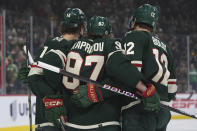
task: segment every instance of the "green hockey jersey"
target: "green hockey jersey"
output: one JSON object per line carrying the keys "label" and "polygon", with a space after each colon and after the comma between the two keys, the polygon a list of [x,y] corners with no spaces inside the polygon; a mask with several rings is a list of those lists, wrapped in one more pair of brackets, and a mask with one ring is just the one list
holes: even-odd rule
{"label": "green hockey jersey", "polygon": [[[40,68],[35,65],[31,65],[31,71],[30,69],[28,80],[29,78],[29,86],[34,94],[36,95],[36,115],[35,122],[36,124],[40,124],[46,122],[47,122],[44,115],[45,113],[45,109],[44,105],[42,101],[42,98],[47,95],[56,94],[59,92],[60,92],[57,87],[60,87],[61,85],[61,76],[60,76],[56,74],[55,75],[51,72]],[[67,43],[67,41],[61,37],[56,37],[52,39],[52,38],[47,39],[42,49],[41,50],[40,54],[36,60],[39,60],[47,62],[45,63],[52,62],[51,64],[56,65],[63,67],[60,61],[57,60],[55,63],[51,61],[49,61],[53,59],[44,58],[45,54],[51,50],[56,50],[61,49],[65,47],[65,43]],[[55,81],[51,81],[55,79],[57,80]],[[58,81],[59,78],[59,83]],[[52,76],[54,77],[51,77]]]}
{"label": "green hockey jersey", "polygon": [[[121,43],[116,39],[103,38],[103,39],[90,40],[88,39],[82,39],[74,42],[67,54],[67,58],[66,71],[100,82],[105,82],[106,79],[110,78],[109,84],[111,84],[122,89],[130,89],[127,87],[135,87],[138,81],[142,79],[142,75],[139,72],[135,66],[131,66],[129,59],[126,58],[123,53],[124,52],[121,47]],[[80,125],[90,125],[110,121],[119,121],[120,115],[120,109],[121,105],[120,101],[120,97],[115,94],[100,88],[105,101],[94,104],[87,109],[83,109],[75,107],[71,102],[67,107],[70,111],[69,112],[69,122]],[[65,87],[70,90],[74,90],[76,88],[80,85],[86,83],[80,82],[78,79],[66,77],[68,76],[63,76],[63,82]],[[132,72],[136,77],[132,79],[128,78],[128,75],[131,75]],[[127,70],[124,69],[127,68]]]}
{"label": "green hockey jersey", "polygon": [[[66,71],[95,80],[101,82],[105,81],[109,76],[113,81],[109,81],[110,85],[123,88],[124,87],[130,91],[130,87],[135,87],[138,81],[142,79],[142,76],[139,72],[136,67],[131,65],[129,59],[123,55],[123,51],[121,47],[121,43],[115,39],[98,39],[93,41],[85,38],[79,40],[67,42],[66,46],[58,50],[51,50],[44,55],[40,60],[49,64],[56,66],[60,68],[65,68]],[[88,125],[110,121],[119,121],[120,113],[120,107],[121,105],[119,97],[113,93],[110,92],[103,89],[101,89],[104,98],[107,98],[103,102],[97,103],[93,105],[87,109],[83,109],[76,107],[70,102],[68,98],[65,99],[66,106],[68,110],[68,114],[69,116],[68,121],[75,124],[84,125]],[[36,71],[32,71],[29,75],[32,82],[32,88],[36,88],[36,92],[34,93],[38,93],[38,96],[52,95],[63,88],[66,94],[74,89],[80,85],[86,84],[87,83],[81,82],[77,79],[65,76],[64,75],[62,81],[64,88],[60,83],[62,76],[56,73],[49,71],[41,69],[38,67],[34,67]],[[134,78],[129,78],[128,75],[137,76]],[[65,43],[64,41],[60,41],[60,43]]]}
{"label": "green hockey jersey", "polygon": [[[110,42],[106,39],[101,39],[94,41],[90,39],[84,38],[77,41],[73,41],[73,43],[70,49],[67,53],[67,58],[66,71],[82,76],[86,77],[93,80],[101,82],[104,78],[104,68],[107,58],[105,54],[107,49],[109,49],[107,45]],[[67,105],[69,118],[68,122],[79,125],[84,125],[84,126],[97,124],[105,122],[115,121],[119,121],[120,111],[120,103],[116,96],[111,95],[109,91],[104,92],[106,91],[100,88],[100,91],[107,96],[105,100],[101,102],[94,104],[87,108],[80,108],[76,106],[71,102]],[[66,88],[70,90],[72,90],[76,89],[79,85],[83,85],[87,83],[82,82],[77,79],[68,77],[67,76],[63,76],[63,83]],[[100,52],[102,53],[97,53]]]}
{"label": "green hockey jersey", "polygon": [[132,64],[137,67],[139,71],[141,71],[145,78],[149,81],[155,85],[156,89],[160,96],[161,100],[168,101],[168,93],[176,93],[177,89],[176,83],[175,68],[174,70],[173,58],[168,46],[163,42],[156,36],[150,34],[150,33],[143,31],[131,31],[129,32],[128,32],[123,40],[125,51],[126,56],[130,59],[131,63]]}

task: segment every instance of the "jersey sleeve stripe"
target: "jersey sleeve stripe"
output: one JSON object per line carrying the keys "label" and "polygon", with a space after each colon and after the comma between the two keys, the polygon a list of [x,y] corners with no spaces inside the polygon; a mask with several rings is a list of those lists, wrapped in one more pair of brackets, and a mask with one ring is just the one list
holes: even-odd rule
{"label": "jersey sleeve stripe", "polygon": [[178,80],[174,79],[168,79],[168,93],[175,93],[177,91],[177,87],[176,82]]}
{"label": "jersey sleeve stripe", "polygon": [[131,61],[132,64],[141,64],[142,66],[142,61]]}
{"label": "jersey sleeve stripe", "polygon": [[174,79],[168,79],[168,84],[176,84],[176,81],[178,80]]}
{"label": "jersey sleeve stripe", "polygon": [[142,67],[142,65],[140,64],[132,64],[137,67]]}
{"label": "jersey sleeve stripe", "polygon": [[168,84],[176,84],[176,82],[168,82]]}
{"label": "jersey sleeve stripe", "polygon": [[108,60],[114,53],[119,52],[124,52],[124,50],[118,50],[114,51],[108,54],[108,59],[107,57],[106,64]]}
{"label": "jersey sleeve stripe", "polygon": [[41,68],[32,67],[29,72],[28,76],[37,75],[43,75],[43,69]]}
{"label": "jersey sleeve stripe", "polygon": [[66,59],[62,54],[62,57],[64,61],[64,63],[66,63]]}
{"label": "jersey sleeve stripe", "polygon": [[177,90],[177,85],[175,84],[169,84],[168,87],[168,93],[175,93]]}
{"label": "jersey sleeve stripe", "polygon": [[142,67],[142,61],[131,61],[131,65],[132,64],[137,67]]}
{"label": "jersey sleeve stripe", "polygon": [[36,63],[34,63],[30,65],[31,67],[30,71],[29,72],[28,76],[37,75],[43,75],[43,69],[40,67],[36,65],[34,64]]}
{"label": "jersey sleeve stripe", "polygon": [[137,67],[137,69],[141,72],[142,65],[142,61],[131,61],[131,64]]}
{"label": "jersey sleeve stripe", "polygon": [[38,68],[42,68],[37,65],[30,65],[31,67]]}
{"label": "jersey sleeve stripe", "polygon": [[178,80],[174,79],[168,79],[168,82],[176,82]]}
{"label": "jersey sleeve stripe", "polygon": [[56,50],[53,49],[49,51],[52,52],[58,55],[62,62],[62,66],[65,67],[66,63],[65,64],[66,60],[66,56],[62,51],[58,50]]}

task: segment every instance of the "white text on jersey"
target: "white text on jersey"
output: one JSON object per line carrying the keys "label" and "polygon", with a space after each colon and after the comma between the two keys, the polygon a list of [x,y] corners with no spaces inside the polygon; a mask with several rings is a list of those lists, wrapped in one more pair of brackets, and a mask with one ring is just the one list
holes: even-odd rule
{"label": "white text on jersey", "polygon": [[104,42],[96,43],[95,43],[92,45],[91,45],[88,43],[84,41],[79,41],[75,43],[71,49],[85,49],[83,50],[90,54],[91,53],[94,51],[103,51],[104,46]]}
{"label": "white text on jersey", "polygon": [[167,52],[166,49],[166,45],[162,42],[156,38],[152,36],[152,38],[154,45],[161,47],[165,52]]}

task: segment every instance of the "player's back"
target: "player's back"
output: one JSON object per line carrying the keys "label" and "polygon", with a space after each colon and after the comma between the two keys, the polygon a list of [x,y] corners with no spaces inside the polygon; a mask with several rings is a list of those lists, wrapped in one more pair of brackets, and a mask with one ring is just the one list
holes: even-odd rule
{"label": "player's back", "polygon": [[[40,61],[47,63],[50,63],[52,65],[60,68],[64,68],[66,59],[65,53],[65,49],[67,49],[67,46],[71,45],[68,43],[71,41],[68,41],[61,36],[60,37],[50,38],[44,43],[44,46],[40,55],[38,58]],[[58,76],[57,74],[58,79],[56,78],[55,80],[55,77],[53,72],[47,70],[43,70],[45,79],[50,86],[54,89],[58,89],[59,85],[57,84],[61,83],[59,74]],[[58,80],[59,80],[60,81],[56,81]]]}
{"label": "player's back", "polygon": [[[73,40],[70,44],[67,54],[67,63],[65,69],[67,71],[77,75],[81,75],[89,78],[89,76],[91,72],[93,67],[92,67],[87,64],[90,60],[90,65],[91,63],[92,58],[90,54],[92,53],[92,47],[93,41],[89,39],[85,38],[83,38],[79,40]],[[72,90],[79,86],[80,85],[85,83],[81,82],[77,79],[65,76],[63,78],[63,83],[66,88]]]}
{"label": "player's back", "polygon": [[[115,45],[115,40],[106,38],[102,39],[98,39],[94,40],[84,39],[76,41],[71,48],[71,49],[68,53],[67,57],[67,61],[66,70],[70,72],[78,75],[87,77],[90,79],[97,81],[101,81],[105,78],[104,71],[104,67],[107,60],[109,54],[115,50],[117,50],[114,45]],[[110,98],[106,99],[102,102],[101,102],[94,104],[87,108],[77,108],[74,104],[70,103],[69,107],[69,119],[68,121],[75,124],[84,125],[91,125],[93,124],[106,122],[113,121],[119,121],[120,112],[120,108],[118,100],[115,96]],[[80,82],[76,79],[74,79],[64,76],[63,80],[64,82],[65,87],[69,88],[70,89],[75,89],[77,86],[82,85],[87,83]]]}
{"label": "player's back", "polygon": [[53,49],[54,50],[59,50],[63,48],[64,48],[64,47],[66,44],[67,40],[63,39],[63,37],[61,36],[58,37],[50,38],[47,39],[43,46],[40,50],[40,52],[37,59],[42,58],[45,54],[46,53],[51,50]]}
{"label": "player's back", "polygon": [[128,33],[127,34],[123,41],[125,43],[124,45],[126,49],[126,55],[131,59],[131,63],[137,67],[144,75],[146,79],[153,82],[157,89],[157,91],[160,95],[161,99],[167,101],[168,99],[168,85],[169,81],[175,77],[173,65],[173,62],[171,53],[167,45],[163,42],[157,37],[145,31],[132,31]]}
{"label": "player's back", "polygon": [[[75,41],[74,42],[73,40],[74,44],[70,44],[73,46],[69,46],[72,48],[68,51],[67,57],[67,61],[66,70],[69,72],[86,77],[90,78],[89,79],[97,81],[101,79],[102,81],[104,70],[104,66],[110,54],[111,53],[119,49],[121,49],[121,45],[119,41],[117,39],[113,39],[105,38],[93,40],[91,39],[83,38],[83,39]],[[73,83],[68,82],[70,81],[65,77],[64,76],[65,86],[70,89],[75,89],[79,84],[78,80],[77,79],[73,79],[71,82]]]}
{"label": "player's back", "polygon": [[[154,64],[151,64],[150,61],[146,63],[148,64],[144,67],[146,71],[145,74],[147,74],[147,76],[150,76],[149,78],[151,77],[153,82],[156,87],[161,87],[157,89],[157,92],[160,94],[161,100],[168,101],[168,94],[170,93],[169,90],[174,90],[170,87],[174,86],[172,87],[176,86],[176,81],[175,70],[173,61],[173,57],[169,48],[167,44],[166,44],[157,37],[158,36],[150,35],[151,39],[150,42],[152,46],[152,52],[153,56]],[[152,68],[156,68],[157,69],[155,72],[151,72],[154,73],[155,74],[151,76],[151,74],[150,70],[148,70],[152,65]]]}

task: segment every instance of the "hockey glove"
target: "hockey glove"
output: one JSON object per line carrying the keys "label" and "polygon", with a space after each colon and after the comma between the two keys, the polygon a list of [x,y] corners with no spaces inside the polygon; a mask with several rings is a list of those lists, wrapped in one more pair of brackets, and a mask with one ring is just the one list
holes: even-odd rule
{"label": "hockey glove", "polygon": [[50,96],[44,97],[43,101],[45,108],[45,117],[48,121],[53,123],[56,127],[60,128],[61,127],[60,123],[58,119],[60,119],[65,123],[66,121],[67,111],[64,105],[62,97],[57,95],[53,95],[55,96]]}
{"label": "hockey glove", "polygon": [[176,93],[168,93],[168,99],[169,103],[171,100],[175,100],[176,98]]}
{"label": "hockey glove", "polygon": [[86,85],[82,85],[80,86],[74,91],[72,97],[71,95],[71,100],[74,105],[81,108],[86,108],[95,103],[103,101],[103,99],[101,93],[100,93],[98,88],[91,84],[88,84],[88,86]]}
{"label": "hockey glove", "polygon": [[160,108],[160,98],[157,92],[156,91],[155,86],[151,84],[147,84],[147,89],[143,94],[139,94],[143,97],[142,98],[143,109],[147,111],[153,111],[158,112]]}
{"label": "hockey glove", "polygon": [[22,83],[27,84],[28,83],[28,79],[27,79],[30,68],[28,68],[25,64],[20,68],[19,73],[19,79],[20,79]]}

